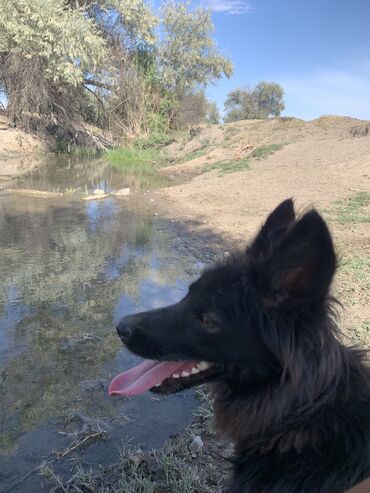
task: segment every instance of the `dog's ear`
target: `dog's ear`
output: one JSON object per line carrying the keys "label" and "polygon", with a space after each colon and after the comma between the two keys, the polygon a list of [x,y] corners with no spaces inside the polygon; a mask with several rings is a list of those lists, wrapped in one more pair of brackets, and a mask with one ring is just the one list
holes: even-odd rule
{"label": "dog's ear", "polygon": [[302,217],[291,229],[283,240],[272,252],[270,257],[255,267],[254,275],[258,280],[258,286],[263,295],[266,306],[275,307],[323,300],[327,295],[336,267],[336,258],[330,233],[325,222],[315,210],[311,210]]}
{"label": "dog's ear", "polygon": [[287,199],[278,205],[269,216],[254,240],[248,248],[247,246],[247,254],[253,258],[257,258],[269,254],[274,246],[278,243],[289,228],[294,223],[295,217],[293,199]]}

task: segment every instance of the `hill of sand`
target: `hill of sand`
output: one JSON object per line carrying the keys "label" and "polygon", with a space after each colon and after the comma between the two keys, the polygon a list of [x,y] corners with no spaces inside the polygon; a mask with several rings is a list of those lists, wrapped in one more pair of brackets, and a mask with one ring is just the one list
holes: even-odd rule
{"label": "hill of sand", "polygon": [[7,118],[0,114],[0,185],[6,182],[6,180],[17,176],[23,173],[29,171],[41,163],[41,153],[46,150],[45,145],[38,139],[20,130],[11,127]]}
{"label": "hill of sand", "polygon": [[346,308],[343,317],[345,327],[351,330],[351,339],[370,344],[370,122],[345,117],[326,116],[307,122],[293,118],[243,121],[224,125],[215,125],[196,129],[196,136],[183,136],[166,148],[173,165],[163,169],[163,173],[184,175],[188,179],[184,183],[161,191],[161,200],[174,217],[197,220],[200,228],[219,232],[227,239],[235,239],[244,242],[251,236],[269,211],[285,198],[294,197],[298,211],[314,205],[322,212],[330,225],[342,262],[337,281],[336,292]]}

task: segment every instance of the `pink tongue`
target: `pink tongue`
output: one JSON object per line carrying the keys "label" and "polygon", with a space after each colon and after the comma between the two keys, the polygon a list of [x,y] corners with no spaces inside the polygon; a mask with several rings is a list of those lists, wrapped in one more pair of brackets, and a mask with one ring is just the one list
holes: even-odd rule
{"label": "pink tongue", "polygon": [[150,360],[146,360],[141,364],[127,371],[116,376],[111,382],[109,389],[109,396],[133,396],[138,395],[150,389],[156,385],[162,383],[165,379],[169,377],[174,373],[179,373],[183,371],[189,370],[195,366],[196,362],[163,362]]}

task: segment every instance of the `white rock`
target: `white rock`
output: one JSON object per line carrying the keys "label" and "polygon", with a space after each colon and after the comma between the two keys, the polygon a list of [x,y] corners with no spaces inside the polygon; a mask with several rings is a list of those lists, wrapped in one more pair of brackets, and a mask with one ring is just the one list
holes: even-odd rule
{"label": "white rock", "polygon": [[118,197],[124,196],[128,196],[130,193],[130,189],[129,187],[127,188],[123,188],[113,192],[111,194]]}
{"label": "white rock", "polygon": [[100,194],[90,195],[82,196],[82,199],[86,201],[94,200],[98,200],[107,198],[110,195],[103,193],[105,194]]}
{"label": "white rock", "polygon": [[199,453],[202,449],[204,445],[204,444],[200,436],[195,436],[195,437],[189,446],[189,448],[190,452],[195,453]]}
{"label": "white rock", "polygon": [[94,196],[95,195],[105,194],[105,191],[101,189],[95,189],[93,192]]}

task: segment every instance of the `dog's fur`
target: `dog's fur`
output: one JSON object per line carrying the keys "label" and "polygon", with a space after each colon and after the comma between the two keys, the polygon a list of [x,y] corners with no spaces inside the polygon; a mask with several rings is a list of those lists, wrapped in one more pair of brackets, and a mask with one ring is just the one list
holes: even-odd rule
{"label": "dog's fur", "polygon": [[214,364],[212,371],[183,383],[175,383],[171,390],[175,391],[210,380],[214,381],[215,409],[218,426],[232,438],[236,445],[233,480],[228,492],[236,493],[342,493],[370,475],[370,372],[365,362],[365,352],[345,346],[339,341],[339,332],[334,320],[335,301],[328,294],[337,263],[330,234],[324,221],[314,209],[296,219],[292,200],[287,200],[274,210],[252,243],[243,251],[236,253],[203,273],[191,286],[185,298],[173,306],[125,317],[122,322],[129,331],[129,338],[126,331],[125,343],[130,350],[146,358],[162,360],[204,360]]}

